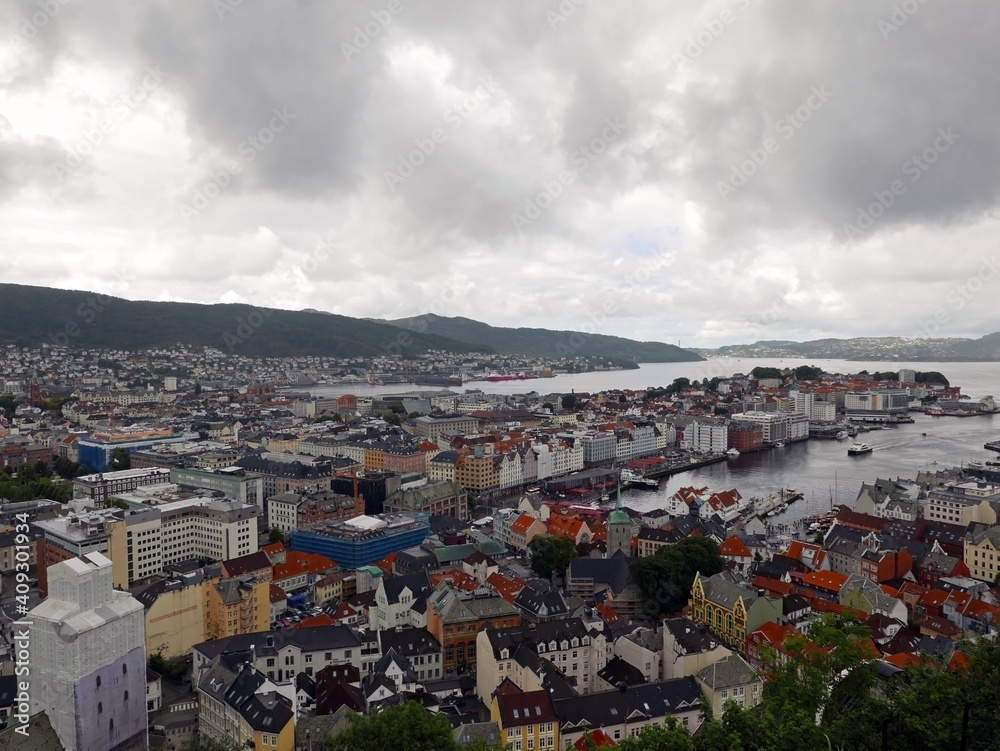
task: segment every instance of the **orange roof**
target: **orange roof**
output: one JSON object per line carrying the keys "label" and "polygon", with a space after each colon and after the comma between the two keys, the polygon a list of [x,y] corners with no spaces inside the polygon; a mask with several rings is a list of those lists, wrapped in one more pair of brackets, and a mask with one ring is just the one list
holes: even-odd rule
{"label": "orange roof", "polygon": [[280,542],[276,542],[265,545],[261,548],[268,557],[279,554],[285,551],[284,544]]}
{"label": "orange roof", "polygon": [[[593,743],[593,748],[614,747],[617,745],[602,729],[597,728],[592,731],[591,736]],[[586,747],[585,738],[581,737],[573,744],[577,751],[584,751]]]}
{"label": "orange roof", "polygon": [[336,625],[335,620],[325,613],[304,619],[297,624],[297,628],[301,628],[325,626],[329,626]]}
{"label": "orange roof", "polygon": [[847,575],[838,573],[831,571],[815,571],[806,573],[803,577],[803,581],[807,584],[813,587],[835,593],[839,593],[844,584],[849,579]]}
{"label": "orange roof", "polygon": [[792,583],[760,576],[755,576],[752,580],[753,588],[764,589],[774,594],[782,596],[793,593],[795,588]]}
{"label": "orange roof", "polygon": [[518,594],[526,585],[524,581],[516,577],[509,579],[496,572],[492,572],[487,578],[487,583],[491,585],[501,597],[512,603]]}
{"label": "orange roof", "polygon": [[336,568],[337,564],[321,554],[294,551],[289,553],[288,557],[284,563],[277,564],[272,567],[272,577],[276,582],[302,573],[317,574]]}
{"label": "orange roof", "polygon": [[336,622],[359,614],[360,610],[356,608],[346,601],[341,603],[333,617]]}
{"label": "orange roof", "polygon": [[795,629],[790,625],[780,626],[776,623],[772,621],[767,621],[759,628],[750,634],[749,640],[756,645],[767,644],[775,648],[780,647],[786,638],[790,635],[795,633]]}
{"label": "orange roof", "polygon": [[577,518],[560,515],[552,515],[548,521],[548,532],[553,535],[559,537],[564,537],[575,541],[585,526],[583,521]]}
{"label": "orange roof", "polygon": [[898,668],[903,669],[907,667],[921,664],[921,660],[917,655],[906,652],[902,652],[891,655],[884,656],[884,661]]}
{"label": "orange roof", "polygon": [[622,617],[612,608],[602,603],[598,603],[595,608],[605,622],[609,625],[613,625],[622,620]]}
{"label": "orange roof", "polygon": [[527,531],[535,521],[535,518],[526,513],[520,515],[511,526],[512,532],[516,532],[522,534],[526,533]]}
{"label": "orange roof", "polygon": [[473,592],[481,586],[476,579],[459,569],[454,568],[446,572],[435,574],[430,577],[431,584],[435,587],[442,581],[449,581],[455,589],[469,592]]}
{"label": "orange roof", "polygon": [[286,593],[282,588],[275,584],[271,583],[269,590],[269,599],[272,604],[286,599]]}
{"label": "orange roof", "polygon": [[969,664],[967,659],[963,653],[956,650],[953,655],[948,665],[949,669],[965,672],[969,669]]}
{"label": "orange roof", "polygon": [[735,535],[727,538],[724,542],[719,545],[719,551],[722,556],[727,557],[750,557],[753,555],[747,545]]}
{"label": "orange roof", "polygon": [[391,575],[393,571],[394,560],[397,555],[397,552],[392,552],[375,563],[376,566],[383,570],[384,573]]}
{"label": "orange roof", "polygon": [[938,589],[931,589],[921,596],[918,602],[922,606],[926,608],[940,608],[948,598],[948,592]]}

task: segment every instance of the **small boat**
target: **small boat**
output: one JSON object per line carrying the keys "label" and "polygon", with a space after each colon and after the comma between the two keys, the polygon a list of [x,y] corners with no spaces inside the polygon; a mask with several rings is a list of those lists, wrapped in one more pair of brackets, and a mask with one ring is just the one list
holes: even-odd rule
{"label": "small boat", "polygon": [[872,452],[873,448],[869,445],[865,443],[853,443],[848,449],[848,455],[851,456],[864,455]]}
{"label": "small boat", "polygon": [[968,467],[972,469],[984,469],[985,467],[984,463],[979,460],[970,460],[967,464]]}
{"label": "small boat", "polygon": [[726,451],[727,458],[738,458],[742,452],[735,448],[731,448]]}
{"label": "small boat", "polygon": [[836,436],[836,440],[845,440],[848,436],[848,432],[843,430],[838,432]]}
{"label": "small boat", "polygon": [[777,448],[782,448],[786,445],[783,441],[779,441],[773,445]]}

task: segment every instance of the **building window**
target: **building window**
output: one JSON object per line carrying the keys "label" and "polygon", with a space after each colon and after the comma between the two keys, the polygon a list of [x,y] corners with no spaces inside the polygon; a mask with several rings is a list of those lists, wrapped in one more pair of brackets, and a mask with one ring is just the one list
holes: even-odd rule
{"label": "building window", "polygon": [[99,714],[103,712],[103,707],[102,702],[98,702],[98,712]]}

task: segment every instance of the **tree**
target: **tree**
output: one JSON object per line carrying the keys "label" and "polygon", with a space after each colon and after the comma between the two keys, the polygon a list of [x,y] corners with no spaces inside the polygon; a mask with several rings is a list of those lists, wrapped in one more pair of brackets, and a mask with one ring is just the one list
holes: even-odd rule
{"label": "tree", "polygon": [[665,393],[670,394],[678,393],[687,389],[690,388],[691,384],[690,379],[683,377],[675,378],[671,385],[666,388]]}
{"label": "tree", "polygon": [[451,726],[445,715],[427,711],[421,703],[408,702],[399,706],[389,706],[372,715],[354,717],[348,727],[335,735],[329,736],[326,741],[326,751],[387,751],[391,750],[408,751],[460,751],[464,748],[454,739]]}
{"label": "tree", "polygon": [[397,427],[401,425],[401,419],[399,415],[393,412],[386,412],[381,416],[384,421]]}
{"label": "tree", "polygon": [[783,373],[779,368],[758,366],[751,371],[751,375],[756,379],[771,378],[776,378],[780,379],[783,378]]}
{"label": "tree", "polygon": [[542,408],[549,411],[550,412],[554,411],[554,405],[550,402],[546,402],[542,404]]}
{"label": "tree", "polygon": [[629,579],[638,586],[646,602],[645,610],[648,615],[654,617],[660,614],[677,612],[687,604],[696,573],[700,572],[703,578],[717,574],[725,568],[725,563],[720,554],[718,546],[710,537],[687,537],[675,544],[661,547],[654,555],[640,558],[630,566]]}
{"label": "tree", "polygon": [[929,383],[940,384],[946,387],[951,386],[948,380],[942,373],[935,371],[929,371],[925,372],[916,372],[916,383]]}
{"label": "tree", "polygon": [[821,377],[824,371],[821,368],[807,365],[802,365],[793,370],[796,380],[815,380]]}
{"label": "tree", "polygon": [[47,463],[39,459],[39,461],[35,462],[34,467],[35,472],[38,477],[41,478],[49,477],[51,474],[51,470]]}
{"label": "tree", "polygon": [[127,470],[131,468],[130,456],[126,449],[119,447],[113,449],[110,454],[107,463],[107,471],[114,471]]}
{"label": "tree", "polygon": [[119,508],[124,510],[128,510],[130,508],[127,502],[120,498],[112,498],[105,502],[105,507],[112,507]]}
{"label": "tree", "polygon": [[571,393],[562,396],[561,401],[561,405],[564,410],[573,410],[577,405],[577,398],[575,394]]}
{"label": "tree", "polygon": [[550,578],[554,572],[564,573],[571,560],[579,556],[578,549],[571,539],[546,534],[540,534],[531,539],[528,546],[532,570],[541,578]]}
{"label": "tree", "polygon": [[619,743],[618,748],[622,751],[690,751],[694,746],[692,735],[683,727],[679,724],[675,717],[668,715],[664,724],[660,725],[656,724],[646,725],[637,736],[628,737]]}
{"label": "tree", "polygon": [[17,468],[17,478],[19,482],[23,484],[36,481],[37,477],[34,466],[25,462]]}
{"label": "tree", "polygon": [[270,528],[269,537],[269,543],[284,543],[285,541],[284,535],[281,529],[277,527]]}

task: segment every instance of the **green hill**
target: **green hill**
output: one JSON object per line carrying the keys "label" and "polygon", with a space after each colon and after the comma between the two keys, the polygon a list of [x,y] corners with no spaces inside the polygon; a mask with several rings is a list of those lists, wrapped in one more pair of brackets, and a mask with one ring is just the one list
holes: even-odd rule
{"label": "green hill", "polygon": [[521,354],[538,357],[582,356],[587,357],[601,356],[648,363],[698,361],[704,359],[697,354],[662,342],[641,342],[614,336],[537,328],[512,328],[496,327],[463,317],[445,317],[429,314],[424,316],[388,321],[393,325],[410,330],[433,334],[464,342],[479,342],[502,354]]}
{"label": "green hill", "polygon": [[143,349],[187,344],[198,347],[211,345],[226,353],[256,356],[328,355],[338,357],[363,357],[391,354],[410,356],[434,349],[457,353],[492,352],[488,347],[452,340],[436,334],[404,332],[386,323],[319,312],[275,310],[240,304],[205,305],[188,303],[133,301],[85,292],[0,283],[0,344],[35,346],[45,343],[79,347],[119,349]]}

